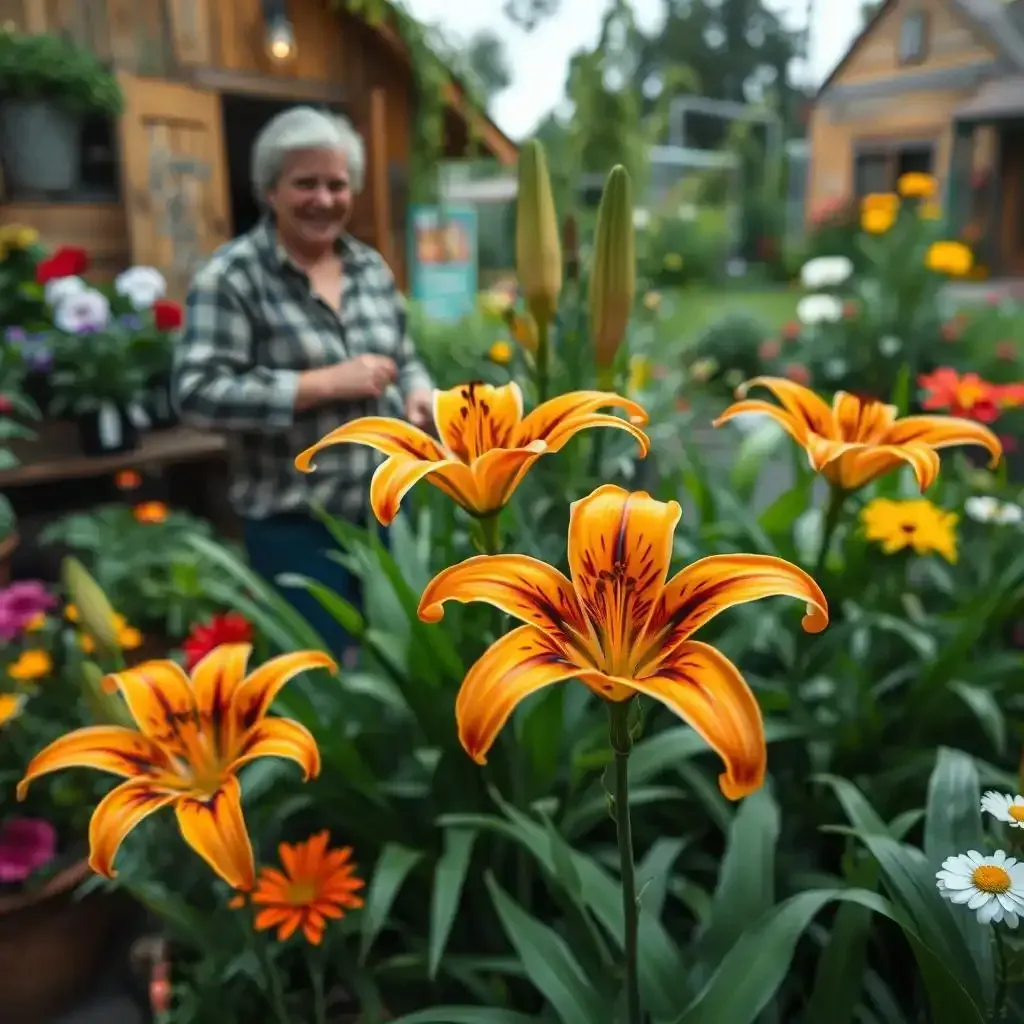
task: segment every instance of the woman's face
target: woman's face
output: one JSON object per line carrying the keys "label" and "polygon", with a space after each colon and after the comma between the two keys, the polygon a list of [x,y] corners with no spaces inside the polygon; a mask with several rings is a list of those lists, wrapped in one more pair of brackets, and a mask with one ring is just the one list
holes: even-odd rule
{"label": "woman's face", "polygon": [[347,157],[343,152],[323,149],[296,150],[288,155],[277,183],[268,193],[267,199],[275,215],[278,231],[300,245],[314,247],[331,245],[342,235],[350,218],[352,198]]}

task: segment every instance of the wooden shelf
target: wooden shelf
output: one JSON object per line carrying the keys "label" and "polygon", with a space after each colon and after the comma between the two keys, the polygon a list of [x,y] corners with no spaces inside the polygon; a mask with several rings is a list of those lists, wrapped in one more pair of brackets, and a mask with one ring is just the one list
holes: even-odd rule
{"label": "wooden shelf", "polygon": [[0,472],[0,489],[49,483],[70,479],[85,479],[103,476],[131,468],[205,460],[222,455],[226,449],[226,441],[221,435],[200,432],[186,427],[176,427],[143,435],[139,447],[132,451],[107,456],[91,457],[70,453],[57,455],[43,452],[38,460],[33,460],[30,455],[23,457],[22,465]]}

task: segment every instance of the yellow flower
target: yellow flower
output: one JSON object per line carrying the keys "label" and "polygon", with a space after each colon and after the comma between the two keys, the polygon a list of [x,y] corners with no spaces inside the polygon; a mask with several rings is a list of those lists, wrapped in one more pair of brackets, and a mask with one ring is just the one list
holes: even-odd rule
{"label": "yellow flower", "polygon": [[24,632],[38,632],[44,628],[47,620],[44,612],[40,611],[33,615],[24,626]]}
{"label": "yellow flower", "polygon": [[457,695],[455,711],[460,743],[480,765],[516,706],[530,695],[558,683],[576,679],[604,700],[619,705],[640,695],[659,702],[685,720],[721,756],[725,769],[718,780],[727,798],[737,800],[762,786],[766,767],[766,749],[761,708],[736,666],[714,647],[692,639],[696,631],[725,609],[767,597],[787,596],[805,603],[804,630],[818,634],[829,624],[826,599],[815,581],[802,569],[782,559],[762,554],[723,554],[704,557],[669,577],[674,535],[681,516],[681,505],[605,484],[571,506],[568,534],[568,577],[549,564],[523,554],[479,555],[443,570],[425,588],[417,611],[422,622],[440,622],[446,602],[485,602],[524,623],[498,639],[469,670]]}
{"label": "yellow flower", "polygon": [[955,277],[963,277],[970,273],[974,263],[972,251],[969,247],[960,242],[954,241],[937,241],[930,245],[925,255],[925,264],[927,268],[933,271]]}
{"label": "yellow flower", "polygon": [[513,291],[497,287],[480,294],[479,303],[481,310],[485,316],[495,319],[500,319],[504,317],[515,301],[515,296]]}
{"label": "yellow flower", "polygon": [[77,607],[74,603],[69,603],[65,606],[64,613],[69,622],[76,623],[80,621],[80,615]]}
{"label": "yellow flower", "polygon": [[934,199],[938,192],[938,183],[933,175],[917,172],[911,172],[901,175],[897,183],[897,189],[900,195],[909,198],[929,200]]}
{"label": "yellow flower", "polygon": [[0,228],[0,246],[12,251],[25,249],[39,241],[39,234],[34,228],[23,225],[15,224]]}
{"label": "yellow flower", "polygon": [[[301,472],[314,471],[313,459],[321,449],[335,444],[351,443],[369,446],[387,457],[372,476],[369,498],[372,510],[382,526],[392,523],[403,497],[418,480],[427,479],[475,517],[488,517],[501,511],[534,462],[543,455],[556,453],[577,434],[593,427],[611,427],[631,433],[646,458],[650,442],[641,428],[649,419],[639,404],[609,391],[573,391],[544,402],[524,416],[522,391],[515,381],[501,386],[472,382],[434,393],[434,418],[437,439],[403,420],[375,416],[354,419],[340,426],[298,456],[294,463]],[[598,410],[608,407],[621,408],[628,420]]]}
{"label": "yellow flower", "polygon": [[24,694],[14,694],[4,693],[0,695],[0,726],[5,725],[19,715],[24,705],[26,699]]}
{"label": "yellow flower", "polygon": [[926,499],[896,500],[879,498],[872,501],[862,510],[860,517],[868,540],[878,543],[887,555],[909,548],[919,555],[937,553],[953,564],[957,559],[957,541],[955,528],[959,515],[939,508]]}
{"label": "yellow flower", "polygon": [[627,393],[633,395],[642,392],[649,384],[652,376],[650,360],[641,355],[633,355],[630,359],[630,371],[627,386]]}
{"label": "yellow flower", "polygon": [[[123,615],[114,612],[112,617],[113,629],[118,647],[122,650],[135,650],[143,644],[143,636],[139,630],[129,625]],[[94,638],[86,632],[80,632],[79,637],[79,643],[83,653],[92,654],[96,652],[96,644]]]}
{"label": "yellow flower", "polygon": [[7,673],[10,678],[21,682],[34,681],[44,678],[52,672],[53,666],[52,658],[47,651],[40,649],[30,649],[22,652],[16,661],[8,666]]}
{"label": "yellow flower", "polygon": [[643,302],[645,307],[652,312],[656,311],[660,308],[661,300],[661,294],[656,291],[649,291],[644,295]]}
{"label": "yellow flower", "polygon": [[298,763],[307,781],[320,773],[320,755],[314,738],[304,726],[292,720],[267,716],[271,705],[282,687],[299,673],[318,668],[337,669],[332,660],[320,651],[300,651],[277,657],[246,674],[250,645],[229,643],[213,649],[188,675],[173,661],[152,661],[105,678],[106,689],[119,690],[138,728],[98,724],[62,735],[33,758],[17,788],[17,799],[24,800],[30,783],[48,773],[72,767],[88,767],[124,778],[95,808],[89,826],[90,866],[97,874],[115,878],[114,860],[126,834],[148,816],[166,807],[174,807],[182,838],[232,887],[249,892],[256,882],[253,854],[242,810],[238,770],[261,757],[285,758]]}
{"label": "yellow flower", "polygon": [[684,262],[682,255],[677,252],[666,253],[663,259],[663,265],[665,269],[673,271],[678,271],[682,269]]}
{"label": "yellow flower", "polygon": [[501,366],[506,366],[511,362],[512,356],[512,350],[510,344],[503,340],[493,342],[488,351],[488,356],[489,360]]}
{"label": "yellow flower", "polygon": [[900,197],[895,193],[888,192],[886,193],[871,193],[864,196],[861,201],[861,213],[871,210],[883,210],[895,216],[900,206]]}
{"label": "yellow flower", "polygon": [[918,211],[920,219],[936,221],[941,219],[942,215],[942,210],[940,204],[934,201],[927,201],[920,204]]}
{"label": "yellow flower", "polygon": [[895,221],[896,213],[883,207],[864,209],[861,214],[860,225],[865,232],[872,234],[883,234],[889,231]]}

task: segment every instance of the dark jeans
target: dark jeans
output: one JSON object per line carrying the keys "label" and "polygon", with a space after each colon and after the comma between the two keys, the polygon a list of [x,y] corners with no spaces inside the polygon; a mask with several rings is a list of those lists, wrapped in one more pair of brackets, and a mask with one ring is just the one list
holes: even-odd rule
{"label": "dark jeans", "polygon": [[[244,521],[244,541],[252,568],[259,574],[276,585],[276,577],[285,573],[297,574],[316,580],[332,590],[359,610],[363,610],[360,580],[335,561],[327,557],[326,552],[338,549],[326,526],[311,517],[299,514],[287,514],[260,520],[249,519]],[[321,605],[311,594],[301,588],[277,587],[281,594],[323,639],[331,653],[341,662],[353,653],[357,643]],[[381,532],[381,540],[387,545],[387,530]]]}

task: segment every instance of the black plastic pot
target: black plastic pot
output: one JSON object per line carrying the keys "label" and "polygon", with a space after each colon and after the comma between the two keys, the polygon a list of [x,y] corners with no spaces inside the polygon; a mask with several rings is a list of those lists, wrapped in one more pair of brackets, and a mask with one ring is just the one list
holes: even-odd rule
{"label": "black plastic pot", "polygon": [[111,402],[104,402],[97,409],[78,416],[78,425],[80,444],[83,454],[92,457],[111,455],[134,450],[138,446],[139,434],[138,428],[131,420],[125,410]]}
{"label": "black plastic pot", "polygon": [[152,380],[147,390],[147,395],[145,403],[147,414],[153,429],[165,429],[176,425],[178,420],[171,402],[171,387],[169,375],[161,375]]}

